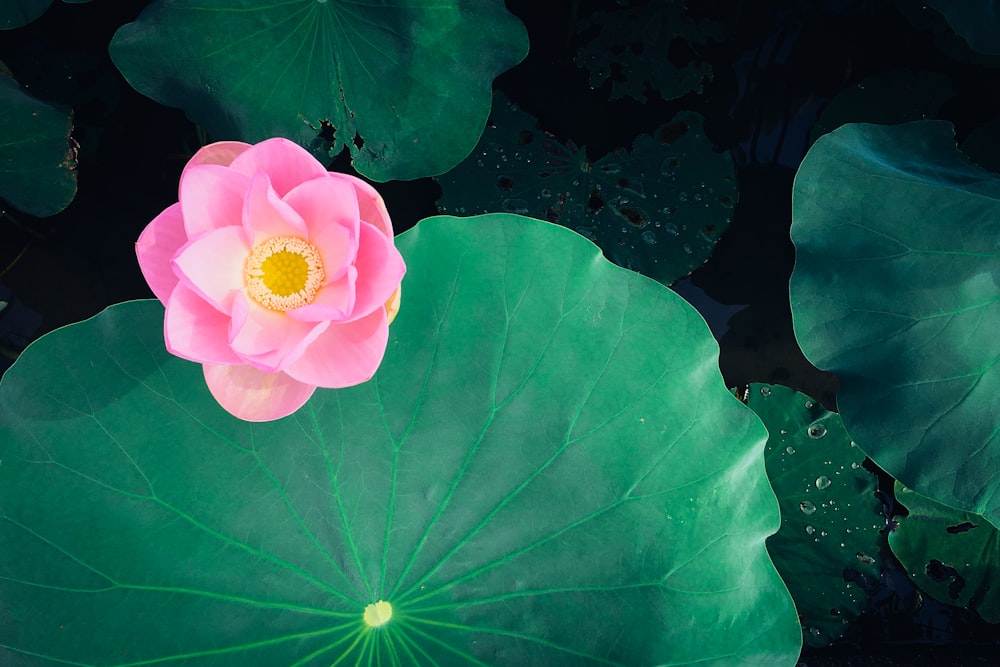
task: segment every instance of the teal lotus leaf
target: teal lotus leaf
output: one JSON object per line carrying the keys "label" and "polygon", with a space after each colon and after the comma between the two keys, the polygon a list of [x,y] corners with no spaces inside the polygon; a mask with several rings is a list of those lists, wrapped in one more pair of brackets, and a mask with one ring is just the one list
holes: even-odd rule
{"label": "teal lotus leaf", "polygon": [[895,517],[898,525],[889,535],[888,542],[893,552],[918,587],[941,602],[974,609],[989,623],[1000,623],[1000,532],[980,515],[956,510],[909,490],[897,482],[895,486],[896,499],[908,509],[908,515]]}
{"label": "teal lotus leaf", "polygon": [[497,94],[490,122],[474,152],[456,168],[438,179],[443,193],[438,205],[441,212],[464,214],[506,212],[527,215],[567,226],[599,245],[609,260],[668,285],[683,277],[706,261],[731,220],[737,195],[735,166],[729,154],[716,152],[703,130],[703,117],[694,112],[681,112],[652,135],[639,135],[630,150],[619,150],[591,162],[585,149],[570,141],[564,144],[539,128],[536,119]]}
{"label": "teal lotus leaf", "polygon": [[44,217],[56,214],[71,202],[76,192],[76,145],[71,138],[72,116],[23,92],[17,82],[6,74],[6,68],[0,63],[0,197],[16,209],[36,217]]}
{"label": "teal lotus leaf", "polygon": [[819,139],[804,159],[794,182],[792,238],[797,256],[789,290],[795,335],[807,358],[817,367],[837,372],[841,385],[837,403],[845,426],[859,446],[883,469],[910,488],[942,503],[981,514],[996,525],[1000,522],[1000,366],[1000,188],[1000,178],[969,163],[955,147],[950,124],[937,121],[920,121],[897,126],[847,125]]}
{"label": "teal lotus leaf", "polygon": [[4,0],[0,5],[0,31],[20,27],[29,23],[40,17],[51,4],[52,0]]}
{"label": "teal lotus leaf", "polygon": [[954,31],[964,39],[973,50],[988,55],[1000,55],[1000,3],[996,0],[926,0],[926,4],[941,13]]}
{"label": "teal lotus leaf", "polygon": [[829,411],[804,394],[782,385],[750,384],[746,403],[757,413],[769,431],[765,457],[768,477],[781,505],[782,525],[778,533],[768,539],[768,551],[795,601],[807,645],[822,647],[841,637],[848,626],[864,609],[868,600],[858,583],[862,575],[873,581],[879,580],[880,530],[885,527],[881,501],[876,498],[877,479],[861,465],[866,456],[851,440],[837,414]]}
{"label": "teal lotus leaf", "polygon": [[411,4],[385,0],[338,2],[295,0],[277,3],[250,3],[240,0],[160,0],[147,7],[136,21],[120,28],[109,45],[112,60],[135,89],[161,103],[182,108],[192,120],[206,128],[213,139],[240,139],[251,143],[281,135],[317,149],[322,128],[333,132],[330,156],[349,148],[355,169],[374,180],[411,179],[443,173],[463,159],[477,143],[490,110],[493,77],[524,59],[528,46],[525,27],[496,0],[430,0]]}
{"label": "teal lotus leaf", "polygon": [[[717,347],[698,313],[661,285],[604,261],[593,244],[558,226],[509,214],[472,219],[430,218],[397,239],[409,267],[384,362],[372,381],[349,389],[320,391],[294,416],[264,424],[241,423],[220,410],[205,389],[199,367],[164,352],[158,301],[129,302],[43,337],[26,350],[0,383],[0,588],[6,619],[0,630],[0,663],[13,666],[50,664],[351,665],[795,665],[801,639],[793,605],[766,552],[764,539],[778,528],[778,509],[763,468],[764,428],[754,414],[728,393],[717,368]],[[365,609],[379,601],[391,604],[391,618],[375,629],[364,622]]]}

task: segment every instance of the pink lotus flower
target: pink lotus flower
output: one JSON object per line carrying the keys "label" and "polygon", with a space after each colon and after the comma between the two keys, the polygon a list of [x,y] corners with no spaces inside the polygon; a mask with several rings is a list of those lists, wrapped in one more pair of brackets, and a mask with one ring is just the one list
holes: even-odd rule
{"label": "pink lotus flower", "polygon": [[277,137],[252,146],[238,141],[213,143],[200,149],[185,166],[180,179],[179,201],[162,212],[145,229],[135,245],[140,268],[155,295],[165,306],[164,338],[169,353],[202,364],[209,390],[225,410],[246,421],[266,421],[288,416],[304,404],[317,387],[338,388],[359,384],[371,378],[380,364],[387,344],[388,325],[398,308],[404,263],[394,244],[391,223],[381,196],[369,185],[353,176],[329,172],[298,144]]}

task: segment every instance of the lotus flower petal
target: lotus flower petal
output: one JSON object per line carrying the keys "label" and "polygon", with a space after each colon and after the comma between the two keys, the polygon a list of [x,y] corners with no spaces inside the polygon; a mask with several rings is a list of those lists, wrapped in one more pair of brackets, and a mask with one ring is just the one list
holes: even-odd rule
{"label": "lotus flower petal", "polygon": [[274,420],[290,415],[300,408],[314,393],[315,387],[298,381],[283,373],[271,373],[262,371],[250,366],[219,366],[206,364],[203,368],[206,383],[213,396],[226,411],[242,420],[258,422]]}
{"label": "lotus flower petal", "polygon": [[302,218],[292,207],[280,199],[271,185],[270,179],[266,173],[260,171],[252,180],[244,202],[243,217],[243,225],[252,238],[252,244],[256,245],[268,238],[275,236],[307,237],[308,231]]}
{"label": "lotus flower petal", "polygon": [[220,141],[201,147],[192,157],[187,164],[185,168],[203,164],[212,164],[224,166],[229,166],[236,157],[249,149],[253,145],[237,141]]}
{"label": "lotus flower petal", "polygon": [[405,264],[391,240],[382,234],[370,224],[362,222],[358,253],[355,263],[358,273],[355,304],[352,319],[365,316],[384,305],[399,285],[405,270]]}
{"label": "lotus flower petal", "polygon": [[196,293],[182,284],[177,284],[166,304],[164,331],[166,348],[170,353],[183,358],[201,363],[224,364],[240,364],[245,362],[231,349],[228,338],[228,329],[231,318],[214,308]]}
{"label": "lotus flower petal", "polygon": [[180,203],[175,203],[159,214],[142,232],[136,244],[137,257],[142,274],[156,297],[165,305],[178,280],[171,267],[171,260],[178,251],[187,241]]}
{"label": "lotus flower petal", "polygon": [[267,173],[270,177],[272,186],[279,197],[283,197],[295,186],[313,178],[327,177],[329,173],[310,153],[294,142],[283,138],[273,138],[254,145],[236,157],[229,166],[239,172],[252,176],[260,172]]}
{"label": "lotus flower petal", "polygon": [[338,388],[352,386],[366,381],[372,377],[382,360],[388,339],[388,324],[385,310],[381,309],[352,322],[329,327],[311,343],[297,359],[283,369],[292,377],[303,382],[329,388]]}
{"label": "lotus flower petal", "polygon": [[233,297],[243,288],[243,274],[245,262],[250,250],[244,227],[224,227],[209,232],[190,242],[180,249],[173,261],[174,271],[183,283],[223,314],[231,313]]}
{"label": "lotus flower petal", "polygon": [[200,235],[222,227],[242,224],[242,214],[245,196],[251,179],[245,175],[223,166],[211,164],[188,166],[182,172],[179,189],[184,225],[189,239],[195,239]]}
{"label": "lotus flower petal", "polygon": [[[348,182],[333,178],[319,178],[302,183],[293,189],[283,198],[302,218],[308,231],[308,238],[321,252],[328,282],[342,276],[349,265],[353,262],[357,252],[360,221],[355,188]],[[328,202],[337,202],[337,206],[330,206]]]}

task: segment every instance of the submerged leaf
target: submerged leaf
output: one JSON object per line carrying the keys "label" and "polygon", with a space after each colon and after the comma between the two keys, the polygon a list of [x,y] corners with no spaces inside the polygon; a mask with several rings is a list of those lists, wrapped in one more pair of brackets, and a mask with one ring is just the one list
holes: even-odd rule
{"label": "submerged leaf", "polygon": [[564,144],[537,127],[537,120],[497,94],[491,121],[474,152],[460,165],[438,179],[442,186],[441,212],[464,214],[507,212],[533,216],[569,227],[599,245],[609,260],[669,285],[705,262],[730,222],[737,195],[735,167],[729,154],[715,152],[703,129],[703,118],[695,112],[681,112],[652,135],[639,135],[630,150],[621,149],[590,163],[585,149],[570,142]]}
{"label": "submerged leaf", "polygon": [[206,128],[214,140],[237,139],[253,143],[278,135],[308,146],[319,143],[317,137],[324,125],[333,132],[330,156],[349,148],[355,169],[374,180],[410,179],[443,173],[465,157],[476,143],[489,113],[493,77],[524,59],[528,47],[525,27],[496,0],[436,0],[402,4],[388,0],[365,2],[333,2],[306,0],[258,4],[229,0],[160,0],[147,7],[136,21],[120,28],[109,46],[112,59],[132,86],[161,103],[182,108],[192,120]]}
{"label": "submerged leaf", "polygon": [[0,582],[0,597],[17,618],[2,629],[0,659],[4,665],[86,664],[313,665],[348,664],[417,665],[794,665],[801,644],[794,608],[764,549],[764,540],[778,525],[777,507],[763,470],[764,429],[757,418],[728,393],[717,368],[717,347],[701,317],[670,290],[603,261],[595,247],[563,228],[502,214],[475,219],[429,218],[397,240],[409,268],[384,364],[370,383],[342,390],[321,390],[293,417],[263,424],[240,422],[218,409],[200,381],[198,368],[164,352],[157,301],[130,302],[43,337],[25,352],[0,383]]}

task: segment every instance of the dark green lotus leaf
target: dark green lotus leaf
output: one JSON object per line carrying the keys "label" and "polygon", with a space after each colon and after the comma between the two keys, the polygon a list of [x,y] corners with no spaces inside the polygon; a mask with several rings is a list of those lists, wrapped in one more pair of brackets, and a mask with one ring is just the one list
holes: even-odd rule
{"label": "dark green lotus leaf", "polygon": [[918,587],[938,600],[948,604],[974,609],[989,623],[1000,623],[1000,543],[998,529],[980,515],[953,509],[912,491],[897,482],[895,486],[896,499],[909,511],[908,516],[896,516],[898,525],[889,535],[888,544]]}
{"label": "dark green lotus leaf", "polygon": [[955,94],[949,77],[936,72],[905,70],[891,70],[874,74],[842,90],[828,103],[811,131],[811,142],[844,124],[860,122],[882,124],[894,124],[935,117],[945,102]]}
{"label": "dark green lotus leaf", "polygon": [[0,30],[13,29],[30,23],[42,15],[49,6],[53,0],[3,0],[0,4]]}
{"label": "dark green lotus leaf", "polygon": [[386,0],[355,1],[291,0],[275,4],[243,0],[160,0],[147,7],[136,21],[120,28],[109,46],[113,61],[134,88],[161,103],[182,108],[215,139],[239,139],[253,143],[274,136],[284,136],[311,147],[324,124],[334,130],[331,157],[348,147],[356,170],[375,180],[410,179],[443,173],[463,159],[476,144],[489,113],[493,77],[519,62],[527,54],[527,36],[523,25],[496,0],[428,0],[410,4]]}
{"label": "dark green lotus leaf", "polygon": [[[474,219],[429,218],[397,240],[408,265],[401,313],[393,324],[385,360],[372,382],[345,390],[320,390],[297,415],[268,424],[241,423],[219,409],[205,390],[199,366],[170,356],[162,349],[162,307],[155,301],[129,302],[43,337],[24,352],[0,383],[0,585],[0,665],[419,665],[794,665],[801,643],[793,605],[763,545],[780,521],[763,462],[764,428],[726,389],[717,366],[718,349],[704,321],[681,299],[655,282],[609,264],[591,243],[558,226],[507,214]],[[366,608],[380,600],[391,604],[391,619],[374,629],[363,620]]]}
{"label": "dark green lotus leaf", "polygon": [[70,137],[73,119],[70,115],[24,93],[14,79],[5,74],[6,68],[0,64],[0,197],[15,208],[36,217],[50,216],[64,209],[72,200],[76,192],[76,144]]}
{"label": "dark green lotus leaf", "polygon": [[955,148],[951,125],[940,121],[921,121],[897,126],[847,125],[819,139],[805,158],[794,181],[792,239],[796,248],[796,263],[790,285],[794,332],[807,358],[818,367],[836,372],[841,383],[837,406],[853,438],[879,466],[912,489],[945,504],[982,514],[996,525],[1000,521],[1000,415],[996,406],[1000,390],[1000,213],[1000,179],[973,165]]}
{"label": "dark green lotus leaf", "polygon": [[[658,94],[662,99],[672,100],[690,93],[701,93],[703,85],[713,77],[710,63],[697,58],[699,48],[723,35],[723,25],[714,22],[690,17],[682,0],[660,0],[656,2],[642,2],[635,6],[625,6],[610,11],[600,10],[580,23],[579,32],[596,30],[597,34],[577,52],[576,63],[588,70],[592,87],[599,87],[611,80],[611,101],[629,97],[646,103],[648,93]],[[672,63],[670,56],[670,48],[682,48],[696,55],[695,59],[683,65]]]}
{"label": "dark green lotus leaf", "polygon": [[536,119],[497,94],[491,121],[475,151],[460,165],[438,179],[443,190],[438,210],[449,213],[470,214],[501,211],[533,216],[569,227],[598,244],[609,260],[668,285],[700,266],[710,255],[720,235],[729,226],[737,194],[735,168],[729,154],[715,152],[703,129],[703,118],[695,112],[681,112],[653,136],[640,134],[629,151],[620,150],[591,163],[584,147],[561,143],[538,127]]}
{"label": "dark green lotus leaf", "polygon": [[796,604],[806,644],[823,647],[841,636],[848,625],[864,610],[867,599],[855,582],[860,574],[879,580],[879,567],[876,561],[882,540],[878,531],[886,526],[876,495],[877,479],[861,466],[866,455],[851,440],[837,414],[828,411],[804,394],[782,385],[750,384],[746,404],[756,412],[770,432],[765,455],[768,478],[778,498],[782,516],[780,532],[768,539],[768,549]]}
{"label": "dark green lotus leaf", "polygon": [[1000,3],[996,0],[926,0],[925,4],[930,6],[942,14],[954,31],[962,37],[973,50],[990,55],[1000,55]]}

